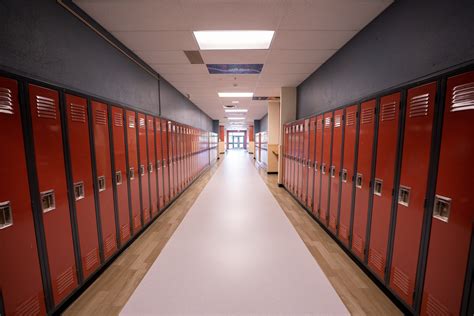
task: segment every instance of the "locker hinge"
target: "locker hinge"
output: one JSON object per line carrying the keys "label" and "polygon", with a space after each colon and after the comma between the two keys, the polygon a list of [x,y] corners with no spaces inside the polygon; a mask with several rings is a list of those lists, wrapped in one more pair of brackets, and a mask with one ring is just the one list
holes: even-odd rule
{"label": "locker hinge", "polygon": [[374,108],[374,113],[377,114],[377,107]]}
{"label": "locker hinge", "polygon": [[356,118],[360,117],[359,116],[359,111],[357,111],[356,114]]}

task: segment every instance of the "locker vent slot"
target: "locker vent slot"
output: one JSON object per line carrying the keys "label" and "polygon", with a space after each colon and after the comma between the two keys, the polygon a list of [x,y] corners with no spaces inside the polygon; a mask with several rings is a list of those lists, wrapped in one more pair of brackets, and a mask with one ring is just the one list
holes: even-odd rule
{"label": "locker vent slot", "polygon": [[341,116],[342,115],[336,115],[335,117],[335,121],[334,126],[335,128],[340,127],[342,123]]}
{"label": "locker vent slot", "polygon": [[474,110],[474,82],[470,82],[470,83],[459,85],[453,88],[452,105],[450,111],[453,112],[467,110]]}
{"label": "locker vent slot", "polygon": [[393,120],[395,119],[397,102],[393,102],[386,103],[381,105],[381,120],[384,121],[388,121]]}
{"label": "locker vent slot", "polygon": [[12,211],[10,203],[10,201],[6,201],[4,202],[0,202],[0,229],[3,229],[7,227],[12,226],[13,223],[12,218]]}
{"label": "locker vent slot", "polygon": [[324,119],[324,127],[326,128],[330,128],[331,124],[331,117],[328,117]]}
{"label": "locker vent slot", "polygon": [[106,181],[105,176],[100,176],[97,178],[98,188],[99,192],[101,192],[106,190]]}
{"label": "locker vent slot", "polygon": [[40,309],[40,304],[39,297],[37,296],[32,296],[21,303],[17,306],[14,315],[39,315],[41,314]]}
{"label": "locker vent slot", "polygon": [[100,109],[96,109],[95,112],[96,115],[95,120],[96,124],[102,125],[106,125],[107,123],[107,114],[106,110]]}
{"label": "locker vent slot", "polygon": [[123,126],[123,117],[122,113],[114,113],[114,126],[121,127]]}
{"label": "locker vent slot", "polygon": [[139,127],[140,129],[144,129],[145,127],[145,119],[143,118],[139,118]]}
{"label": "locker vent slot", "polygon": [[433,217],[439,220],[443,221],[447,223],[449,219],[451,202],[451,199],[449,198],[438,195],[436,195],[434,204]]}
{"label": "locker vent slot", "polygon": [[98,252],[97,248],[95,248],[93,249],[83,257],[83,259],[85,270],[89,271],[90,270],[96,266],[99,262]]}
{"label": "locker vent slot", "polygon": [[336,167],[335,166],[331,166],[330,169],[330,174],[331,178],[334,178],[335,176],[336,171]]}
{"label": "locker vent slot", "polygon": [[153,163],[149,163],[148,166],[148,171],[149,173],[153,173]]}
{"label": "locker vent slot", "polygon": [[116,182],[117,185],[121,185],[122,183],[122,175],[121,171],[117,171],[115,174],[115,178]]}
{"label": "locker vent slot", "polygon": [[140,165],[139,168],[139,170],[140,176],[144,176],[145,174],[145,169],[144,165]]}
{"label": "locker vent slot", "polygon": [[47,97],[41,96],[36,96],[37,115],[39,118],[56,119],[56,104],[55,100]]}
{"label": "locker vent slot", "polygon": [[347,126],[354,125],[356,121],[356,112],[348,112],[346,115],[346,124]]}
{"label": "locker vent slot", "polygon": [[340,223],[339,234],[344,240],[348,240],[348,229],[345,225],[341,224]]}
{"label": "locker vent slot", "polygon": [[0,87],[0,113],[7,114],[14,114],[13,104],[12,91],[9,89],[4,87]]}
{"label": "locker vent slot", "polygon": [[447,316],[452,315],[447,307],[443,304],[431,294],[428,294],[428,297],[426,307],[426,311],[427,315]]}
{"label": "locker vent slot", "polygon": [[128,119],[129,122],[128,123],[129,128],[135,128],[135,118],[133,116],[129,116]]}
{"label": "locker vent slot", "polygon": [[356,178],[356,187],[358,188],[362,188],[363,182],[363,175],[359,173],[357,173]]}
{"label": "locker vent slot", "polygon": [[363,241],[361,237],[357,234],[354,234],[353,237],[353,243],[352,245],[354,249],[358,252],[362,254],[364,252],[363,249]]}
{"label": "locker vent slot", "polygon": [[374,182],[374,194],[378,196],[382,196],[382,192],[383,180],[379,179],[375,179]]}
{"label": "locker vent slot", "polygon": [[412,97],[409,102],[409,117],[413,117],[426,116],[428,115],[429,101],[430,95],[431,94],[428,93],[424,94]]}
{"label": "locker vent slot", "polygon": [[135,215],[133,219],[134,227],[136,229],[140,227],[141,223],[140,214],[136,214],[138,215]]}
{"label": "locker vent slot", "polygon": [[72,121],[85,123],[86,119],[86,110],[84,105],[76,104],[71,103],[70,106],[71,115],[71,119]]}
{"label": "locker vent slot", "polygon": [[316,128],[317,130],[321,130],[322,129],[323,121],[321,120],[317,120],[316,123]]}
{"label": "locker vent slot", "polygon": [[341,174],[341,178],[342,182],[346,183],[347,181],[348,173],[347,169],[342,169]]}
{"label": "locker vent slot", "polygon": [[55,195],[54,190],[49,190],[40,193],[41,198],[41,202],[42,210],[44,213],[51,211],[55,209]]}
{"label": "locker vent slot", "polygon": [[78,183],[74,183],[74,193],[75,199],[76,201],[84,198],[84,183],[82,182],[76,182]]}
{"label": "locker vent slot", "polygon": [[132,167],[130,168],[129,169],[129,176],[130,180],[133,180],[135,177],[134,168]]}
{"label": "locker vent slot", "polygon": [[401,271],[398,267],[394,267],[393,271],[392,276],[393,285],[401,291],[404,295],[409,296],[410,288],[410,279],[408,275]]}
{"label": "locker vent slot", "polygon": [[385,266],[385,261],[383,255],[379,252],[373,248],[370,248],[369,251],[368,261],[370,265],[371,265],[378,271],[382,273],[384,272]]}
{"label": "locker vent slot", "polygon": [[373,122],[374,111],[373,108],[364,108],[366,109],[362,109],[361,114],[361,124],[368,124]]}
{"label": "locker vent slot", "polygon": [[410,187],[400,186],[398,198],[398,203],[400,204],[408,207],[409,206],[410,194]]}
{"label": "locker vent slot", "polygon": [[69,267],[62,273],[56,278],[56,288],[58,292],[60,295],[67,291],[70,287],[74,285],[74,279],[73,268]]}
{"label": "locker vent slot", "polygon": [[109,234],[111,235],[107,236],[104,243],[105,253],[107,253],[107,254],[115,250],[116,248],[116,242],[113,234]]}

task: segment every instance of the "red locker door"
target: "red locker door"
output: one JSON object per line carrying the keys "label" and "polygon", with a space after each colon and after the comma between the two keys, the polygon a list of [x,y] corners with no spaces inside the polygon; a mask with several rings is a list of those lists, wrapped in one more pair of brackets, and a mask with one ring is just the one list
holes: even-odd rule
{"label": "red locker door", "polygon": [[295,181],[296,183],[296,131],[296,124],[293,123],[291,127],[291,165],[290,186],[290,190],[294,195],[296,191]]}
{"label": "red locker door", "polygon": [[390,278],[390,286],[408,305],[412,305],[418,259],[427,186],[428,172],[430,156],[432,129],[436,91],[436,82],[409,89],[407,97],[407,106],[401,171],[400,176],[400,186],[398,194],[398,204]]}
{"label": "red locker door", "polygon": [[368,264],[371,270],[382,280],[385,278],[385,271],[390,221],[392,209],[393,190],[395,167],[397,152],[397,146],[399,125],[400,93],[395,93],[381,98],[380,103],[376,167],[374,179],[374,191],[371,224],[370,240],[368,258]]}
{"label": "red locker door", "polygon": [[0,184],[0,252],[2,256],[0,263],[0,286],[4,310],[7,315],[37,314],[46,315],[44,296],[34,226],[24,148],[22,125],[18,97],[18,83],[14,80],[0,77],[0,144],[8,151],[8,155],[0,155],[0,172],[2,180]]}
{"label": "red locker door", "polygon": [[137,130],[136,129],[136,112],[127,110],[126,112],[127,135],[128,153],[128,176],[130,192],[132,220],[132,230],[135,235],[138,232],[142,226],[141,219],[140,196],[139,179],[141,172],[139,168],[138,161]]}
{"label": "red locker door", "polygon": [[308,176],[309,166],[308,167],[309,155],[309,119],[305,119],[307,120],[304,120],[303,129],[303,154],[302,165],[303,169],[302,184],[302,203],[306,205],[307,199]]}
{"label": "red locker door", "polygon": [[334,121],[332,147],[332,159],[331,166],[329,169],[329,173],[331,178],[330,191],[329,220],[329,228],[335,235],[337,232],[338,220],[339,200],[341,184],[341,170],[343,135],[343,120],[344,110],[342,109],[334,112]]}
{"label": "red locker door", "polygon": [[[159,206],[158,195],[159,188],[158,187],[158,174],[156,166],[158,165],[156,157],[155,138],[155,120],[152,116],[148,115],[146,116],[147,124],[148,164],[148,168],[147,169],[149,174],[150,188],[150,197],[151,203],[150,208],[152,217],[158,215]],[[161,167],[160,170],[161,173]]]}
{"label": "red locker door", "polygon": [[87,278],[100,266],[98,236],[96,214],[91,168],[92,165],[91,160],[87,107],[87,103],[86,99],[71,95],[66,95],[66,110],[68,125],[68,141],[70,149],[71,165],[74,187],[74,193],[79,241],[84,280]]}
{"label": "red locker door", "polygon": [[178,184],[179,182],[178,192],[181,192],[183,188],[184,177],[183,166],[183,126],[179,125],[176,127],[178,128],[177,139],[177,145],[178,175]]}
{"label": "red locker door", "polygon": [[320,218],[323,224],[327,225],[328,220],[329,206],[329,193],[331,177],[332,174],[331,161],[332,129],[333,112],[330,112],[323,115],[323,126],[324,130],[323,135],[323,148],[321,164],[321,186],[320,209]]}
{"label": "red locker door", "polygon": [[311,117],[309,123],[308,130],[309,144],[308,167],[308,178],[307,193],[307,197],[306,206],[310,209],[312,209],[313,203],[313,193],[314,175],[315,143],[316,121],[316,117]]}
{"label": "red locker door", "polygon": [[174,149],[174,141],[175,127],[170,120],[167,122],[168,126],[168,139],[169,161],[169,171],[170,193],[170,200],[172,200],[175,196],[175,172]]}
{"label": "red locker door", "polygon": [[117,197],[117,203],[116,207],[118,215],[118,219],[120,227],[119,231],[120,235],[120,242],[123,246],[130,238],[131,231],[130,222],[130,212],[129,207],[128,188],[129,184],[128,180],[126,162],[125,132],[124,125],[124,110],[113,105],[111,108],[112,120],[113,152],[115,168],[114,172]]}
{"label": "red locker door", "polygon": [[96,184],[99,189],[99,202],[104,254],[105,259],[109,258],[117,251],[117,239],[115,214],[114,205],[112,183],[111,164],[109,136],[107,109],[107,105],[95,101],[91,101],[92,115],[92,119],[94,139],[94,148],[96,159],[96,167],[97,175]]}
{"label": "red locker door", "polygon": [[68,201],[61,129],[61,119],[58,104],[58,92],[34,85],[29,85],[29,94],[35,152],[37,174],[38,178],[46,243],[47,248],[54,304],[58,304],[71,293],[78,285],[72,236],[70,216]]}
{"label": "red locker door", "polygon": [[163,185],[164,191],[163,189],[164,199],[164,206],[168,205],[170,201],[170,163],[168,147],[169,134],[167,121],[162,119],[161,122],[162,148],[163,168],[162,170],[163,174],[163,178],[164,184]]}
{"label": "red locker door", "polygon": [[162,138],[162,130],[161,121],[159,118],[155,118],[155,122],[156,136],[155,142],[157,158],[157,162],[156,166],[158,183],[158,203],[160,212],[164,208],[165,204],[164,197],[164,191],[163,168],[163,161]]}
{"label": "red locker door", "polygon": [[355,179],[355,194],[354,217],[352,236],[352,250],[363,262],[365,253],[368,213],[368,209],[370,189],[373,149],[375,125],[375,117],[376,99],[361,103],[358,151],[357,173]]}
{"label": "red locker door", "polygon": [[147,142],[147,137],[146,118],[144,114],[138,112],[137,116],[138,122],[138,140],[139,158],[140,156],[139,165],[139,179],[141,187],[141,194],[140,196],[142,208],[143,220],[144,224],[148,223],[151,217],[150,192],[148,170]]}
{"label": "red locker door", "polygon": [[447,84],[440,156],[436,187],[436,192],[426,270],[421,313],[426,315],[433,314],[444,314],[457,315],[461,313],[461,305],[474,220],[474,202],[472,186],[472,181],[474,174],[470,165],[474,160],[474,144],[472,140],[473,130],[472,123],[474,119],[474,70],[448,79]]}
{"label": "red locker door", "polygon": [[357,127],[357,114],[358,106],[356,105],[345,108],[345,122],[343,163],[341,171],[341,191],[340,214],[338,235],[340,240],[347,246],[349,246],[350,226],[352,201],[353,187],[355,150]]}
{"label": "red locker door", "polygon": [[298,122],[296,124],[296,135],[295,133],[296,143],[295,142],[296,149],[295,153],[296,160],[296,164],[295,169],[296,167],[295,178],[295,194],[298,199],[301,200],[301,180],[302,176],[301,171],[302,170],[301,165],[301,146],[302,142],[301,139],[302,131],[301,133],[302,126],[303,125]]}
{"label": "red locker door", "polygon": [[313,206],[312,211],[315,215],[319,217],[320,201],[321,176],[321,170],[322,154],[323,146],[322,148],[323,132],[323,115],[318,115],[316,119],[316,130],[315,153],[315,166],[314,170],[313,199]]}
{"label": "red locker door", "polygon": [[283,185],[287,188],[288,188],[287,176],[288,164],[287,166],[288,160],[287,154],[288,150],[288,128],[286,124],[284,124],[284,137],[283,144],[284,142],[283,149],[283,178],[282,176],[283,181]]}

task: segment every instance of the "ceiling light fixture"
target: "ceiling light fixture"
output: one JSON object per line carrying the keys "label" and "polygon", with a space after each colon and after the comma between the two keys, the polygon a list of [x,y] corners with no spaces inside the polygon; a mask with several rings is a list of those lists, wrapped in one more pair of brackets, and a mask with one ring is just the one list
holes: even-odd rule
{"label": "ceiling light fixture", "polygon": [[196,39],[201,50],[218,50],[241,49],[269,49],[274,33],[274,31],[248,31],[250,30],[242,31],[234,30],[232,31],[195,31],[193,32]]}
{"label": "ceiling light fixture", "polygon": [[253,93],[251,92],[218,92],[218,96],[221,97],[233,97],[231,98],[238,97],[253,97]]}
{"label": "ceiling light fixture", "polygon": [[238,104],[240,102],[238,101],[232,101],[233,104]]}
{"label": "ceiling light fixture", "polygon": [[228,117],[228,120],[243,120],[246,118],[244,117]]}
{"label": "ceiling light fixture", "polygon": [[225,112],[230,113],[245,113],[249,111],[246,109],[226,109]]}

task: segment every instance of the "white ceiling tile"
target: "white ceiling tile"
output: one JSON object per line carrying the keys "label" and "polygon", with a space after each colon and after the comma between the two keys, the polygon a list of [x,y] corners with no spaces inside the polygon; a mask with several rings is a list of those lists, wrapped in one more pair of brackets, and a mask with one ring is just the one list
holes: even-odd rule
{"label": "white ceiling tile", "polygon": [[282,30],[276,32],[275,38],[270,49],[307,49],[311,50],[322,49],[338,49],[354,36],[358,32],[354,31],[294,31]]}
{"label": "white ceiling tile", "polygon": [[267,50],[206,50],[200,52],[203,59],[206,64],[260,64],[264,63],[266,58],[269,51]]}
{"label": "white ceiling tile", "polygon": [[269,53],[267,58],[266,63],[301,63],[318,64],[323,63],[337,51],[335,49],[329,50],[298,50],[294,49],[282,50],[272,49]]}
{"label": "white ceiling tile", "polygon": [[262,71],[262,74],[308,74],[318,65],[314,64],[310,64],[298,63],[294,64],[290,63],[266,63]]}
{"label": "white ceiling tile", "polygon": [[149,64],[169,64],[190,63],[183,51],[179,50],[175,50],[171,51],[159,50],[161,51],[134,51],[139,57]]}
{"label": "white ceiling tile", "polygon": [[198,48],[197,44],[193,36],[191,31],[131,31],[133,32],[125,31],[121,31],[119,32],[112,32],[113,35],[127,46],[133,50],[197,50]]}

